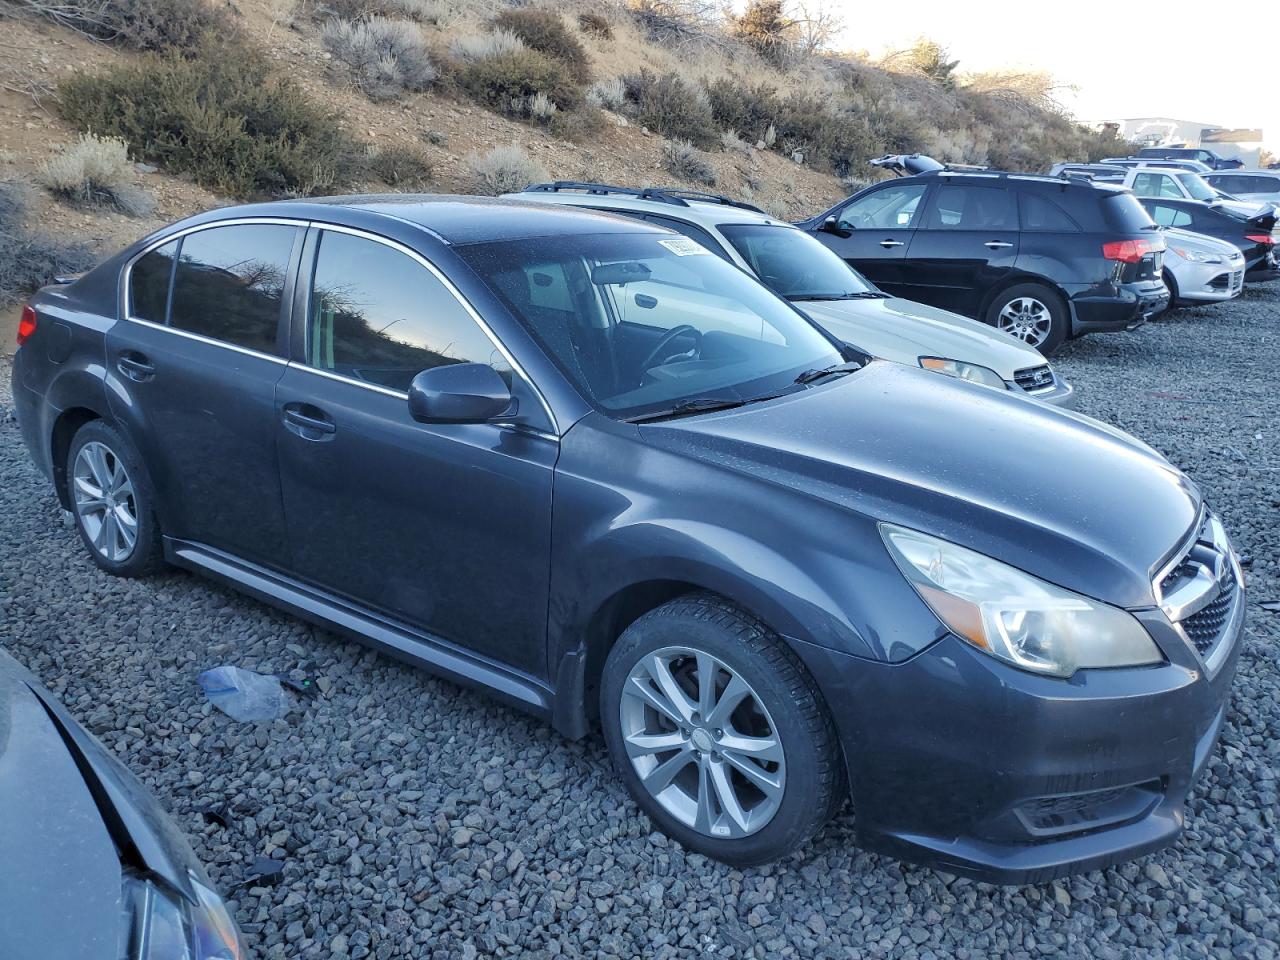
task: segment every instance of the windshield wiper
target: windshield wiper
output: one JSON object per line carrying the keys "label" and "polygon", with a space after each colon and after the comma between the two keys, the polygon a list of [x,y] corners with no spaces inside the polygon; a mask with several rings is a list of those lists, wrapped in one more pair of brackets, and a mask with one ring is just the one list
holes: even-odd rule
{"label": "windshield wiper", "polygon": [[793,302],[814,301],[838,301],[845,300],[886,298],[888,295],[878,291],[862,291],[840,294],[804,294],[788,295],[786,299]]}
{"label": "windshield wiper", "polygon": [[696,397],[681,401],[668,408],[658,411],[627,418],[625,422],[638,423],[687,415],[731,409],[743,406],[752,401],[734,398]]}
{"label": "windshield wiper", "polygon": [[794,382],[798,384],[807,384],[828,376],[844,375],[861,369],[862,364],[856,361],[848,361],[824,368],[805,371],[796,377]]}

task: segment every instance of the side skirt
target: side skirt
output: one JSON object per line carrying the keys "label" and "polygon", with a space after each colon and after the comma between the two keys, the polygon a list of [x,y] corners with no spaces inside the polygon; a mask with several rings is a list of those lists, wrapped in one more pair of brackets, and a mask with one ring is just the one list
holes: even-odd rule
{"label": "side skirt", "polygon": [[165,537],[165,554],[170,563],[205,575],[324,628],[335,630],[389,655],[463,685],[485,691],[500,700],[543,719],[553,718],[555,693],[538,679],[471,653],[431,635],[397,623],[306,584],[205,545]]}

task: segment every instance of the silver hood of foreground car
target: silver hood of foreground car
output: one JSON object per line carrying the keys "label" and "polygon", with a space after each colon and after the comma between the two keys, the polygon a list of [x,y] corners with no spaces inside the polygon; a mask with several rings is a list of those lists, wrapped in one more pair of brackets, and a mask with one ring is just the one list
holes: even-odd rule
{"label": "silver hood of foreground car", "polygon": [[0,953],[6,957],[63,960],[117,957],[121,930],[122,884],[121,863],[110,834],[76,762],[42,702],[17,673],[6,668],[14,662],[0,650]]}
{"label": "silver hood of foreground car", "polygon": [[[804,496],[818,498],[877,521],[888,521],[946,538],[1084,595],[1130,609],[1154,606],[1152,576],[1192,530],[1202,506],[1196,486],[1151,448],[1126,434],[1084,416],[1025,401],[1013,395],[892,363],[874,362],[858,372],[807,391],[729,411],[643,426],[647,441]],[[785,497],[774,497],[779,512],[786,511]]]}
{"label": "silver hood of foreground car", "polygon": [[920,357],[934,357],[980,364],[994,370],[1004,381],[1013,381],[1016,371],[1045,365],[1047,361],[1038,351],[989,326],[944,310],[899,298],[834,301],[802,301],[794,304],[835,337],[852,344],[872,356],[917,367]]}

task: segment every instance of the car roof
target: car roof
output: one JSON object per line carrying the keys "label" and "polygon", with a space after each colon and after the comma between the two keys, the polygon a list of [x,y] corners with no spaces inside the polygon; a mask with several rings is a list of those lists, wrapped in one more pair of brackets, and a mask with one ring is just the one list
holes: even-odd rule
{"label": "car roof", "polygon": [[383,194],[340,196],[269,202],[222,208],[199,218],[206,222],[252,216],[278,216],[323,219],[323,208],[333,206],[390,218],[423,228],[449,244],[459,245],[478,242],[525,239],[534,237],[643,232],[666,233],[662,229],[632,219],[502,198],[443,195]]}

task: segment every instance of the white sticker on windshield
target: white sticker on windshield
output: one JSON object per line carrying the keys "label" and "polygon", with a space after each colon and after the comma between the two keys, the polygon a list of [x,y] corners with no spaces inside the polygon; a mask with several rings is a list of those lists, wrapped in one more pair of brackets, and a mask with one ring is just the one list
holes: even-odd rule
{"label": "white sticker on windshield", "polygon": [[675,238],[657,240],[660,244],[678,256],[683,256],[703,254],[710,254],[708,250],[692,239],[683,236]]}

